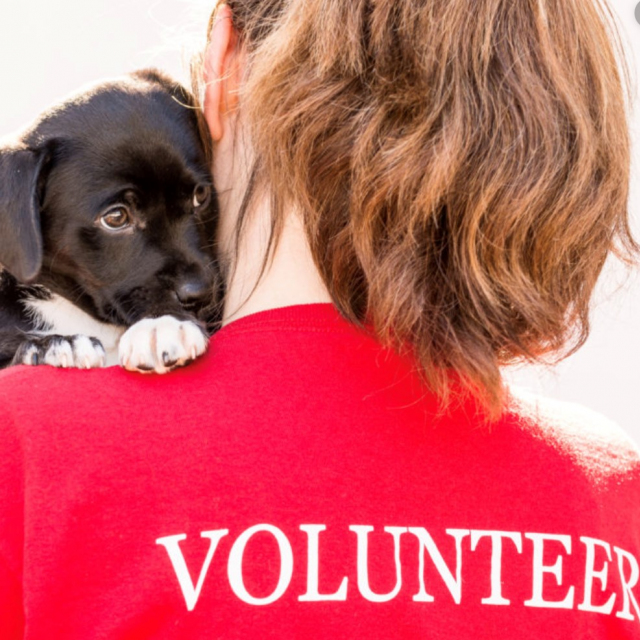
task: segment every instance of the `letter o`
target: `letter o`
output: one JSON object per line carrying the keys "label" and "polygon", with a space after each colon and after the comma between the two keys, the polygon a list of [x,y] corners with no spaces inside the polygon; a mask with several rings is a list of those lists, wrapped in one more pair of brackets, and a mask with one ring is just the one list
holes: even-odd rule
{"label": "letter o", "polygon": [[[238,598],[248,604],[260,606],[268,605],[278,600],[286,591],[291,581],[293,572],[293,554],[291,546],[286,536],[280,529],[268,524],[259,524],[248,529],[240,535],[233,545],[228,560],[228,577],[231,588]],[[245,586],[242,571],[243,558],[246,545],[253,535],[260,532],[267,532],[273,535],[278,544],[281,558],[280,575],[276,588],[271,595],[263,598],[257,598],[248,593]]]}

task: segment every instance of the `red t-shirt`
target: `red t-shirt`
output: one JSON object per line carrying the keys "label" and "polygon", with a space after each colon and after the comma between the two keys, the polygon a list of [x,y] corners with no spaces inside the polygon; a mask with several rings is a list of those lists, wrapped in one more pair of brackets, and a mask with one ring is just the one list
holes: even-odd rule
{"label": "red t-shirt", "polygon": [[434,417],[435,400],[420,382],[413,363],[389,352],[343,320],[330,305],[310,305],[267,311],[234,322],[213,337],[209,354],[187,368],[165,376],[131,374],[117,368],[92,371],[15,368],[0,373],[0,639],[284,638],[609,639],[640,638],[640,460],[636,451],[615,426],[583,409],[524,401],[489,428],[465,405],[443,418]]}

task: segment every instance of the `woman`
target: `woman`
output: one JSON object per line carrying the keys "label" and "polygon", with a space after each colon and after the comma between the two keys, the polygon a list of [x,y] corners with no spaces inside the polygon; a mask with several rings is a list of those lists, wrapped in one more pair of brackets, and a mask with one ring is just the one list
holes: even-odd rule
{"label": "woman", "polygon": [[0,637],[94,638],[640,638],[640,461],[636,451],[615,426],[583,409],[510,396],[500,382],[499,365],[520,358],[537,359],[574,348],[587,336],[590,293],[609,251],[634,252],[626,214],[629,154],[622,85],[604,18],[592,2],[484,0],[351,0],[230,0],[215,11],[202,68],[205,121],[213,142],[213,172],[222,207],[218,243],[227,282],[223,324],[204,359],[167,377],[134,375],[117,369],[89,372],[16,369],[2,373],[0,484]]}

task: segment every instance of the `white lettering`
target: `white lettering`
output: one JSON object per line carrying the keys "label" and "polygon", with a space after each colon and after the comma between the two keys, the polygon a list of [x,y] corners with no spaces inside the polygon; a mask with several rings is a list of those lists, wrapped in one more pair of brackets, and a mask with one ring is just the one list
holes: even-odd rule
{"label": "white lettering", "polygon": [[525,537],[531,539],[534,547],[533,562],[533,594],[531,599],[524,602],[524,606],[571,609],[573,607],[575,587],[571,586],[565,598],[561,601],[548,601],[543,598],[543,582],[545,573],[549,573],[555,576],[558,585],[562,587],[562,556],[559,555],[553,565],[544,565],[544,547],[545,541],[556,541],[562,544],[569,556],[571,552],[571,535],[558,535],[531,533],[525,533]]}
{"label": "white lettering", "polygon": [[348,528],[357,534],[357,563],[358,587],[361,594],[366,600],[378,603],[387,602],[395,598],[401,589],[402,581],[400,558],[400,537],[402,533],[406,533],[408,529],[405,527],[385,527],[384,531],[391,534],[394,540],[394,551],[396,574],[396,584],[393,590],[386,594],[376,594],[370,589],[368,570],[368,533],[375,529],[371,526],[363,526],[353,525]]}
{"label": "white lettering", "polygon": [[[259,524],[248,529],[240,535],[233,545],[228,560],[228,577],[231,588],[238,598],[248,604],[259,606],[271,604],[279,599],[284,594],[290,583],[293,573],[293,554],[291,546],[286,536],[280,529],[268,524]],[[263,598],[256,598],[249,594],[245,587],[242,569],[243,559],[245,548],[248,542],[258,532],[267,532],[274,536],[278,544],[280,556],[280,574],[277,586],[271,595]]]}
{"label": "white lettering", "polygon": [[491,531],[471,530],[471,550],[475,551],[479,540],[485,537],[490,537],[492,546],[491,567],[491,595],[487,598],[482,598],[481,603],[491,605],[510,605],[510,600],[503,597],[501,589],[502,585],[502,576],[501,572],[502,562],[502,538],[506,538],[512,540],[516,547],[518,553],[522,553],[522,537],[520,533],[514,532]]}
{"label": "white lettering", "polygon": [[344,577],[338,590],[332,594],[319,594],[319,533],[326,530],[326,525],[301,525],[300,529],[306,533],[308,537],[308,559],[307,582],[307,592],[298,598],[299,601],[307,602],[330,601],[345,601],[347,598],[347,592],[348,578]]}
{"label": "white lettering", "polygon": [[612,594],[608,601],[603,605],[593,605],[592,600],[593,583],[596,578],[601,584],[601,592],[606,590],[607,582],[608,564],[605,562],[602,569],[596,571],[595,566],[595,550],[596,546],[603,548],[606,552],[609,562],[612,562],[611,548],[609,544],[598,539],[587,537],[580,537],[580,541],[584,543],[586,547],[585,578],[584,595],[583,602],[577,606],[578,610],[601,613],[610,614],[613,608],[616,594]]}
{"label": "white lettering", "polygon": [[[640,574],[638,563],[635,557],[630,553],[614,546],[614,550],[618,558],[618,566],[620,578],[623,589],[623,606],[622,610],[616,613],[616,616],[625,619],[630,620],[634,619],[630,611],[630,605],[633,605],[636,614],[640,620],[640,609],[637,601],[632,591],[633,587],[637,585]],[[631,569],[630,576],[626,579],[623,564],[625,558]]]}
{"label": "white lettering", "polygon": [[[444,592],[442,585],[448,590],[455,604],[461,605],[463,582],[463,540],[470,535],[470,552],[487,553],[491,544],[490,593],[481,599],[482,605],[509,606],[512,602],[504,592],[503,575],[510,568],[508,560],[503,573],[503,555],[507,544],[507,558],[514,557],[511,542],[518,554],[524,554],[524,538],[532,541],[531,571],[532,590],[530,599],[523,602],[524,606],[552,609],[573,609],[576,604],[579,611],[611,615],[627,620],[640,620],[640,605],[637,594],[640,575],[638,556],[597,538],[580,535],[579,540],[585,547],[584,586],[568,581],[578,560],[571,557],[574,537],[569,535],[490,530],[445,529],[448,538],[436,536],[437,545],[429,530],[423,527],[384,526],[383,532],[392,536],[395,583],[389,592],[375,593],[372,588],[389,589],[392,577],[390,540],[379,532],[373,542],[388,550],[369,554],[369,535],[376,529],[369,525],[350,525],[349,530],[357,536],[356,559],[358,590],[363,599],[373,603],[385,603],[394,600],[402,590],[403,570],[415,570],[415,558],[401,557],[402,534],[410,533],[417,538],[419,591],[412,597],[413,602],[431,603]],[[258,524],[247,529],[231,544],[227,565],[227,576],[232,593],[242,602],[256,606],[270,605],[283,597],[293,580],[294,562],[292,545],[283,530],[269,524]],[[189,540],[189,563],[196,566],[188,567],[181,543],[187,539],[186,533],[157,538],[155,543],[166,550],[188,612],[193,611],[198,604],[209,569],[222,539],[230,533],[227,529],[200,532],[201,538],[209,540],[205,556],[204,543]],[[350,578],[345,567],[335,567],[331,573],[321,565],[320,534],[328,530],[326,524],[301,524],[298,529],[307,535],[307,568],[306,591],[296,597],[299,602],[346,602]],[[275,563],[270,558],[267,566],[248,567],[254,554],[246,554],[247,546],[257,534],[267,534],[267,543],[277,542],[277,550],[272,546]],[[467,583],[480,580],[486,590],[486,571],[479,575],[467,560]],[[612,575],[613,551],[616,557],[622,593]],[[254,588],[249,577],[265,575],[269,581],[265,588],[259,581]],[[332,555],[329,548],[323,550],[323,562],[331,561]],[[578,605],[575,601],[576,591],[583,588],[583,599]],[[528,572],[520,573],[516,581],[528,580]],[[405,557],[408,552],[406,544],[415,545],[412,537],[405,540]],[[430,559],[429,574],[425,566],[427,553]],[[197,566],[203,554],[204,559],[196,578]],[[434,587],[436,572],[442,582]],[[250,593],[260,588],[259,597]],[[325,547],[331,538],[323,536]],[[200,546],[202,555],[193,556]],[[426,590],[427,583],[436,596]],[[262,597],[263,589],[270,593]],[[446,551],[446,562],[441,551]],[[487,537],[490,542],[480,542]]]}
{"label": "white lettering", "polygon": [[410,527],[409,532],[416,536],[420,542],[419,563],[419,578],[420,588],[418,593],[412,599],[416,602],[433,602],[434,598],[426,592],[424,577],[425,566],[424,551],[427,550],[437,570],[452,596],[456,604],[460,604],[462,583],[461,577],[462,565],[461,542],[470,532],[469,530],[455,529],[447,529],[446,533],[454,537],[456,544],[456,574],[455,578],[447,566],[440,552],[428,531],[421,527]]}
{"label": "white lettering", "polygon": [[167,551],[178,580],[188,611],[193,611],[196,605],[209,567],[220,540],[229,533],[228,529],[212,531],[205,531],[201,533],[201,537],[210,539],[209,549],[200,572],[195,588],[180,547],[179,543],[187,538],[186,534],[163,537],[156,540],[156,544],[164,546]]}

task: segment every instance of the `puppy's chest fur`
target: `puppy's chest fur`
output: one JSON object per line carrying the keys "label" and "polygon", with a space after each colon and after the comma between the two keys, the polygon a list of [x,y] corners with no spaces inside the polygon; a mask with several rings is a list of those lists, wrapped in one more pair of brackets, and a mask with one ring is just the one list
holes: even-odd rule
{"label": "puppy's chest fur", "polygon": [[101,342],[107,355],[106,366],[112,366],[118,364],[118,344],[126,328],[101,322],[83,311],[64,297],[54,294],[41,287],[37,296],[26,294],[22,301],[23,306],[37,333],[47,335],[73,336],[77,335],[93,337]]}

